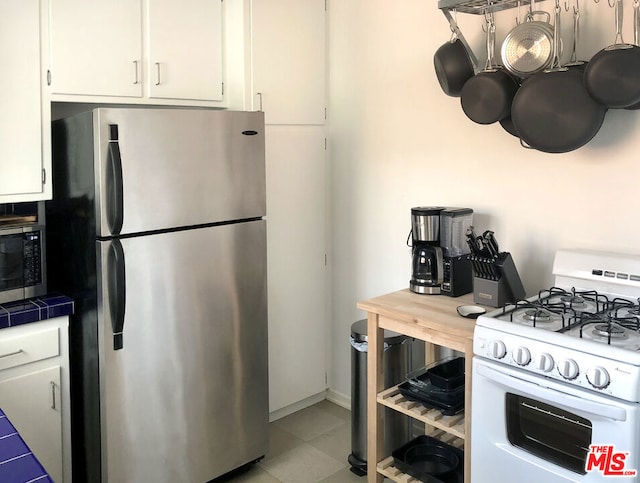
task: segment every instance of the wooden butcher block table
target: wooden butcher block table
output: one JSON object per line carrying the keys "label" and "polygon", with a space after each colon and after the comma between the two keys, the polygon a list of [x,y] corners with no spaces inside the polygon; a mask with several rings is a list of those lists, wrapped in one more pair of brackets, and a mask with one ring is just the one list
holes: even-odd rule
{"label": "wooden butcher block table", "polygon": [[[368,324],[368,364],[367,368],[368,400],[368,444],[368,483],[381,482],[386,477],[398,482],[409,482],[418,480],[403,473],[394,466],[393,457],[384,453],[384,407],[389,407],[425,423],[426,433],[454,446],[464,450],[464,483],[470,483],[470,434],[471,384],[473,345],[473,334],[476,320],[459,316],[456,309],[461,305],[473,305],[473,294],[454,298],[440,295],[419,295],[406,289],[359,302],[356,307],[367,312]],[[465,411],[451,416],[444,416],[439,410],[426,407],[420,403],[408,400],[400,393],[397,387],[385,388],[384,383],[382,358],[383,354],[384,328],[389,330],[425,341],[426,364],[438,360],[438,348],[445,347],[461,352],[465,355]]]}

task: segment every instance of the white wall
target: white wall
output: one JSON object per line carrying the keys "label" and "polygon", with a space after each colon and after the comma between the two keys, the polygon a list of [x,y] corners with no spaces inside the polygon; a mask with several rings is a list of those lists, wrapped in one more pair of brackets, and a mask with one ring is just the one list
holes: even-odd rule
{"label": "white wall", "polygon": [[[329,382],[332,389],[346,396],[350,393],[349,331],[351,323],[366,315],[356,309],[356,301],[407,287],[410,276],[410,250],[404,245],[410,228],[410,207],[425,205],[473,207],[476,231],[494,230],[502,249],[511,252],[529,295],[552,282],[551,268],[555,250],[561,247],[582,247],[640,254],[637,197],[640,192],[640,111],[610,110],[599,133],[587,146],[570,153],[552,155],[522,148],[517,139],[504,132],[499,125],[481,126],[470,121],[460,109],[459,99],[445,96],[435,77],[432,58],[436,49],[450,37],[450,29],[435,0],[335,0],[330,2],[330,77],[329,142],[332,176],[331,210],[332,244],[332,368]],[[579,47],[579,57],[587,58],[614,40],[613,12],[604,1],[581,1],[581,36],[585,43]],[[483,42],[479,16],[457,15],[465,35],[484,66]],[[498,15],[498,43],[514,24],[515,9]],[[563,36],[568,48],[571,44],[571,13],[563,12]],[[633,40],[631,2],[626,2],[625,40]],[[536,6],[551,12],[553,1],[538,2]]]}

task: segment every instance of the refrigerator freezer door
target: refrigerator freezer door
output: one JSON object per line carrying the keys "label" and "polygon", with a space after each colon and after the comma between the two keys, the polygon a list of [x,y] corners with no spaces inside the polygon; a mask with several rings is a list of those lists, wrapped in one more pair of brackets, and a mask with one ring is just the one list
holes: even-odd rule
{"label": "refrigerator freezer door", "polygon": [[[99,278],[100,305],[98,325],[101,390],[102,462],[103,482],[204,482],[263,456],[268,447],[268,394],[266,280],[266,221],[248,222],[120,239],[121,249],[110,240],[98,242],[98,256],[103,268]],[[120,305],[110,293],[118,283],[126,285],[126,300]],[[122,323],[113,320],[119,310],[125,311]]]}
{"label": "refrigerator freezer door", "polygon": [[143,232],[265,216],[266,211],[264,148],[264,113],[205,110],[161,109],[116,109],[103,108],[93,111],[94,148],[96,187],[97,237]]}

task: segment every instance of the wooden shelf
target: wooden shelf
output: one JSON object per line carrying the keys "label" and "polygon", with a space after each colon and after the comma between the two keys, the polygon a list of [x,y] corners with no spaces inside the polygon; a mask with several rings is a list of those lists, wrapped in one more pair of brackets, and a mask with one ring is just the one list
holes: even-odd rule
{"label": "wooden shelf", "polygon": [[377,401],[381,404],[414,418],[463,440],[465,439],[465,416],[463,412],[452,416],[443,415],[440,410],[426,407],[422,403],[410,400],[400,393],[398,386],[394,386],[378,394]]}
{"label": "wooden shelf", "polygon": [[[383,434],[377,429],[384,423],[383,406],[425,423],[425,433],[457,448],[464,450],[464,482],[470,483],[470,432],[471,384],[474,320],[461,317],[456,312],[456,306],[474,303],[470,294],[460,297],[432,296],[416,295],[407,289],[359,302],[357,306],[368,313],[368,340],[369,344],[368,365],[368,461],[379,461],[375,467],[371,465],[368,474],[368,483],[381,483],[384,477],[403,483],[414,483],[420,480],[404,473],[394,466],[393,458],[383,453]],[[437,346],[449,348],[463,353],[465,357],[465,412],[446,417],[439,410],[427,407],[421,403],[408,399],[401,394],[397,386],[385,388],[382,363],[383,357],[383,329],[389,330],[425,341],[427,352],[426,363],[435,362],[433,358]]]}
{"label": "wooden shelf", "polygon": [[[395,466],[393,457],[390,456],[377,463],[377,472],[394,481],[400,483],[413,483],[421,481],[404,473]],[[453,446],[459,449],[463,449],[464,445],[464,440],[438,429],[427,428],[425,433],[430,436],[436,438]]]}

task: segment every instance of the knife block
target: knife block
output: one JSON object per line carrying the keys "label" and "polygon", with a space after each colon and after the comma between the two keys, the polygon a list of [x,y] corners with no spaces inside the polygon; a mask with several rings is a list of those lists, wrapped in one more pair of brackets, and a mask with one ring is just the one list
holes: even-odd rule
{"label": "knife block", "polygon": [[500,307],[510,302],[511,295],[504,277],[497,280],[491,280],[484,278],[474,277],[473,283],[474,289],[474,303],[491,307]]}
{"label": "knife block", "polygon": [[494,307],[501,307],[509,303],[513,303],[525,297],[525,291],[518,273],[510,253],[506,252],[502,252],[495,259],[493,263],[499,276],[497,279],[489,279],[477,276],[474,277],[474,303]]}

